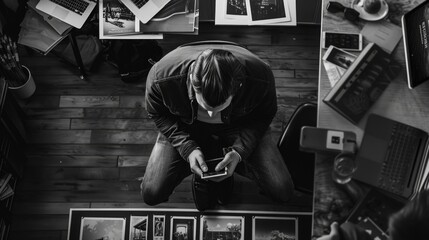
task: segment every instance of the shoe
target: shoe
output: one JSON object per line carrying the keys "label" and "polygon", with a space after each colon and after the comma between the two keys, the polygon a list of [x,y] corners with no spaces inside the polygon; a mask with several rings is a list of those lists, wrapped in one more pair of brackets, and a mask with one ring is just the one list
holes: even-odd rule
{"label": "shoe", "polygon": [[216,199],[214,194],[213,183],[210,181],[202,179],[194,173],[192,180],[192,189],[194,202],[196,207],[199,211],[203,211],[214,207],[215,203],[215,199]]}
{"label": "shoe", "polygon": [[217,196],[217,201],[219,205],[225,205],[229,203],[232,196],[233,188],[234,184],[234,180],[233,175],[232,176],[220,182],[215,183],[216,185],[215,192]]}

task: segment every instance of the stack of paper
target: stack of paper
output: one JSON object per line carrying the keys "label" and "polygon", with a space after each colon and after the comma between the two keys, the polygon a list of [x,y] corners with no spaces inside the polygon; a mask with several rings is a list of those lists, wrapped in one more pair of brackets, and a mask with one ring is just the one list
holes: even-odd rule
{"label": "stack of paper", "polygon": [[198,34],[198,0],[172,0],[166,5],[149,21],[145,24],[138,19],[120,0],[99,0],[99,30],[101,39],[162,39],[164,33],[173,34]]}
{"label": "stack of paper", "polygon": [[220,25],[262,25],[285,26],[296,26],[296,0],[216,0],[215,19],[215,24]]}

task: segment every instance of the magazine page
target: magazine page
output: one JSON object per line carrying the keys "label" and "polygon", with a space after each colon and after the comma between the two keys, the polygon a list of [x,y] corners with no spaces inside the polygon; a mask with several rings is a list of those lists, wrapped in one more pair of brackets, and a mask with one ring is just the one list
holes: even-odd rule
{"label": "magazine page", "polygon": [[224,18],[230,20],[240,23],[241,22],[247,25],[248,25],[249,21],[249,15],[247,9],[247,0],[236,0],[232,1],[228,0],[226,1],[222,1],[226,3],[224,8],[222,11],[223,15],[224,13]]}
{"label": "magazine page", "polygon": [[357,57],[357,56],[346,51],[331,45],[326,52],[322,58],[324,66],[330,82],[332,88],[336,84],[341,77],[351,65]]}
{"label": "magazine page", "polygon": [[138,31],[142,33],[190,33],[194,32],[198,13],[198,9],[196,8],[198,0],[172,0],[159,12],[148,22],[144,24],[140,21]]}
{"label": "magazine page", "polygon": [[249,16],[247,12],[247,8],[248,0],[216,0],[215,5],[215,25],[249,25]]}
{"label": "magazine page", "polygon": [[18,43],[35,49],[46,55],[53,48],[61,41],[67,36],[57,34],[59,33],[53,29],[47,22],[42,19],[44,18],[31,8],[30,7],[26,12],[25,16],[20,25],[21,29],[20,28]]}
{"label": "magazine page", "polygon": [[121,1],[117,0],[99,0],[99,29],[100,39],[161,39],[163,38],[161,34],[141,34],[140,32],[136,31],[136,27],[139,22],[134,15]]}
{"label": "magazine page", "polygon": [[247,5],[247,11],[250,17],[250,24],[266,24],[283,22],[287,22],[291,20],[291,17],[289,9],[289,5],[287,0],[247,0],[249,1]]}
{"label": "magazine page", "polygon": [[[258,25],[281,26],[296,26],[296,0],[223,0],[216,0],[215,9],[215,25]],[[252,10],[254,11],[252,16]]]}

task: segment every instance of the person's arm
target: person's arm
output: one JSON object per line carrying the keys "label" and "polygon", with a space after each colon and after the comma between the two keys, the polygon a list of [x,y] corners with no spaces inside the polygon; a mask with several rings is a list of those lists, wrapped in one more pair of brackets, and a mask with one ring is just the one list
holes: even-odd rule
{"label": "person's arm", "polygon": [[146,109],[150,118],[153,120],[157,128],[164,136],[168,138],[173,147],[177,149],[182,158],[188,161],[188,158],[192,151],[196,150],[198,148],[198,144],[190,138],[190,134],[185,131],[183,124],[178,117],[172,114],[169,110],[164,104],[163,96],[158,85],[153,83],[155,76],[156,69],[157,65],[155,64],[150,71],[147,78],[145,99]]}
{"label": "person's arm", "polygon": [[340,225],[336,222],[333,222],[330,226],[331,230],[329,234],[320,237],[316,240],[370,240],[372,239],[370,235],[362,228],[359,226],[355,224],[350,222],[346,222]]}
{"label": "person's arm", "polygon": [[333,222],[330,226],[331,230],[329,234],[327,235],[322,236],[316,239],[319,240],[340,240],[340,236],[338,223],[337,222]]}
{"label": "person's arm", "polygon": [[252,111],[238,127],[238,129],[234,143],[231,147],[239,154],[242,160],[246,160],[257,146],[260,140],[268,129],[277,111],[277,103],[276,90],[274,81],[274,77],[270,69],[265,76],[270,79],[269,84],[261,97],[249,95],[249,98],[255,97],[259,98],[257,106]]}

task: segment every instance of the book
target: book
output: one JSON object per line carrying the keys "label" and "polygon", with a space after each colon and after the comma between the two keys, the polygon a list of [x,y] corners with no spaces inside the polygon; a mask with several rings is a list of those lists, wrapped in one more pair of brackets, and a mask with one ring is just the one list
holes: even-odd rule
{"label": "book", "polygon": [[392,62],[391,56],[375,43],[369,43],[357,57],[326,96],[324,97],[323,102],[339,113],[353,124],[357,124],[386,88],[394,77],[396,72],[394,67],[388,65],[396,66]]}
{"label": "book", "polygon": [[140,21],[136,17],[121,1],[117,0],[99,0],[99,35],[100,39],[162,39],[163,37],[162,33],[148,34],[144,33],[139,30],[140,26]]}

